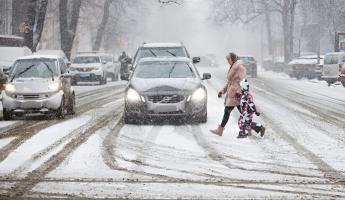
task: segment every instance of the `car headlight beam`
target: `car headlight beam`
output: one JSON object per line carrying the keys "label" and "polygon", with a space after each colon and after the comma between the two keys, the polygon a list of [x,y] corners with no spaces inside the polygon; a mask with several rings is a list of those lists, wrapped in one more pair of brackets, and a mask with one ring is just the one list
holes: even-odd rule
{"label": "car headlight beam", "polygon": [[61,89],[60,84],[61,83],[56,82],[49,85],[49,90],[54,91],[52,92],[56,92],[60,90]]}
{"label": "car headlight beam", "polygon": [[191,98],[192,101],[194,102],[198,102],[203,101],[206,97],[206,91],[202,88],[200,88],[196,90],[193,94]]}
{"label": "car headlight beam", "polygon": [[13,84],[9,83],[5,85],[5,91],[9,93],[14,93],[16,90],[15,86]]}
{"label": "car headlight beam", "polygon": [[133,102],[137,102],[141,101],[141,97],[138,92],[131,88],[130,88],[127,92],[126,96],[128,101]]}

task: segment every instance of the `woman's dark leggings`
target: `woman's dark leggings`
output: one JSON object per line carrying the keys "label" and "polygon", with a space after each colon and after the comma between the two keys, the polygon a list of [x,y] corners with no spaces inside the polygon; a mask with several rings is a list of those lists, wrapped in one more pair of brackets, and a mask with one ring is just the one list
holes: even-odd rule
{"label": "woman's dark leggings", "polygon": [[[228,121],[230,116],[230,114],[234,108],[234,106],[226,106],[224,110],[223,120],[222,121],[221,126],[224,128]],[[240,112],[240,106],[237,106],[238,111]]]}

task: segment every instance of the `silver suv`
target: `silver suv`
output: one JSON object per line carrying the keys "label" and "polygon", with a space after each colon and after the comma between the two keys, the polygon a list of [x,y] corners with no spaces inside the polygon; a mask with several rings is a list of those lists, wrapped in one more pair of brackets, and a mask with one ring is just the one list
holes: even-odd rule
{"label": "silver suv", "polygon": [[67,68],[66,64],[61,56],[53,55],[41,55],[37,54],[20,58],[16,60],[11,70],[5,89],[2,93],[3,115],[4,120],[10,120],[15,116],[21,116],[27,114],[52,114],[59,118],[64,118],[67,113],[73,115],[75,112],[75,94],[73,88],[71,87],[69,75],[66,74]]}

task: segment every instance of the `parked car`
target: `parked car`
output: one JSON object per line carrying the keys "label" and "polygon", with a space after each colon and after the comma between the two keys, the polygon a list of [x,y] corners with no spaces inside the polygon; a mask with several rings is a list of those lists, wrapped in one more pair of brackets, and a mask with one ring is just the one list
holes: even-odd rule
{"label": "parked car", "polygon": [[247,71],[247,74],[250,75],[252,76],[250,77],[256,78],[257,76],[257,62],[254,58],[253,56],[239,56],[240,60],[242,60]]}
{"label": "parked car", "polygon": [[10,120],[15,116],[19,116],[27,114],[41,114],[54,115],[59,118],[64,118],[67,113],[73,115],[75,112],[75,94],[73,89],[71,86],[69,76],[66,74],[67,70],[67,66],[63,59],[63,57],[54,55],[32,55],[18,58],[15,62],[11,71],[4,91],[2,91],[2,96],[3,116],[4,120]]}
{"label": "parked car", "polygon": [[32,53],[30,49],[26,47],[10,47],[0,46],[0,70],[4,72],[6,74],[8,74],[14,62],[17,58],[29,55],[33,54]]}
{"label": "parked car", "polygon": [[[150,57],[182,57],[191,58],[189,53],[186,48],[184,44],[180,43],[143,43],[137,50],[133,59],[133,66],[134,68],[136,64],[141,58]],[[193,63],[197,63],[200,62],[200,57],[193,57],[192,59]]]}
{"label": "parked car", "polygon": [[318,61],[318,56],[316,55],[309,55],[307,56],[301,56],[295,59],[288,63],[288,65],[286,68],[286,73],[291,77],[299,79],[304,78],[304,77],[310,79],[316,78],[320,78],[321,76],[321,70],[323,63],[324,56],[320,56],[319,60],[320,62],[319,64]]}
{"label": "parked car", "polygon": [[211,74],[206,73],[201,77],[190,59],[186,58],[177,57],[175,58],[144,58],[139,61],[133,73],[125,92],[125,100],[124,119],[125,123],[131,123],[150,118],[151,117],[184,117],[188,120],[199,122],[207,122],[207,91],[205,86],[203,85],[202,80],[209,79],[211,78]]}
{"label": "parked car", "polygon": [[324,80],[330,85],[335,82],[338,81],[340,76],[345,69],[345,65],[344,67],[345,61],[345,52],[333,52],[335,53],[330,53],[326,54],[324,61],[324,64],[322,72],[322,79]]}
{"label": "parked car", "polygon": [[88,82],[97,82],[100,84],[107,84],[107,77],[111,77],[113,81],[118,80],[119,70],[119,64],[115,63],[113,55],[105,53],[93,52],[89,53],[78,53],[75,57],[71,66],[69,70],[72,76],[73,76],[72,83],[73,84],[83,83]]}

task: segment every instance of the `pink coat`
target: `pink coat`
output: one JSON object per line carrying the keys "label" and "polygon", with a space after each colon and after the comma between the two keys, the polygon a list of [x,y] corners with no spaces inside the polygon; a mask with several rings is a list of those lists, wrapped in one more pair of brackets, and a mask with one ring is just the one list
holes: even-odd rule
{"label": "pink coat", "polygon": [[222,94],[226,94],[225,99],[224,105],[227,106],[236,106],[240,105],[240,96],[237,94],[241,94],[241,90],[240,83],[241,80],[247,77],[245,68],[242,61],[238,59],[232,66],[229,70],[227,74],[227,81],[225,85],[222,90],[221,89]]}

